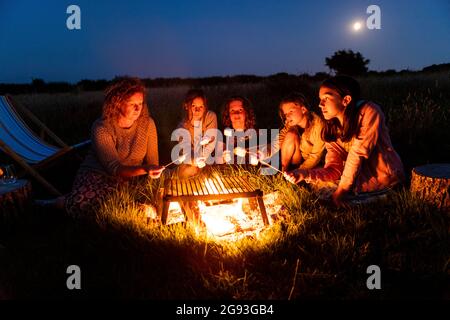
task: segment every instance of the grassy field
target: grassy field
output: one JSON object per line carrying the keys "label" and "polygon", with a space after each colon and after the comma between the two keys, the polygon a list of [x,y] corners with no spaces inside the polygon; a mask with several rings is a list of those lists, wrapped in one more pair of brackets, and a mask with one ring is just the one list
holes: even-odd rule
{"label": "grassy field", "polygon": [[[92,220],[73,220],[60,212],[32,209],[12,225],[3,225],[0,235],[0,298],[105,298],[184,299],[265,299],[293,300],[313,298],[324,299],[450,299],[450,215],[414,198],[406,188],[395,192],[386,202],[346,209],[336,209],[319,203],[316,195],[303,188],[291,185],[278,176],[269,179],[250,171],[250,179],[266,192],[282,190],[282,203],[289,213],[287,218],[273,225],[256,238],[245,239],[232,243],[215,242],[181,225],[166,227],[147,222],[144,214],[135,207],[135,200],[151,194],[158,183],[139,180],[112,195]],[[446,73],[426,76],[360,79],[366,97],[379,102],[385,111],[393,142],[408,170],[417,165],[436,162],[449,162],[450,144],[449,118],[450,114],[450,79]],[[72,143],[88,138],[90,125],[101,111],[102,94],[98,92],[54,95],[22,95],[14,98],[28,107],[61,137]],[[259,128],[278,128],[277,103],[282,96],[294,89],[302,91],[317,105],[317,83],[307,83],[300,80],[287,82],[273,80],[257,84],[214,87],[205,87],[211,109],[218,111],[226,97],[233,94],[244,94],[254,102]],[[148,100],[151,112],[157,124],[162,163],[169,159],[170,135],[181,116],[180,105],[187,87],[171,88],[150,88]],[[66,289],[66,267],[73,264],[79,265],[82,271],[82,291],[71,291]],[[368,290],[366,268],[371,265],[379,265],[382,273],[382,290]]]}

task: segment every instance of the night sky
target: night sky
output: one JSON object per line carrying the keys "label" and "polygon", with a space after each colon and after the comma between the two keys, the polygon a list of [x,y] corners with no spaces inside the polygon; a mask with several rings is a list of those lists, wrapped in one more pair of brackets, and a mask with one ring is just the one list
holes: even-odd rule
{"label": "night sky", "polygon": [[[59,1],[42,0],[38,1],[0,0],[0,83],[24,83],[36,78],[52,81],[76,82],[82,79],[110,79],[118,75],[146,77],[195,77],[245,74],[268,75],[280,72],[313,74],[320,71],[327,71],[324,58],[341,49],[350,49],[360,52],[371,61],[369,70],[403,69],[418,70],[428,65],[450,62],[450,0],[374,1],[339,1],[235,0],[93,1],[89,0]],[[372,3],[381,8],[381,30],[369,30],[365,27],[366,9]],[[77,4],[81,10],[81,30],[67,30],[67,6]],[[352,30],[352,22],[361,19],[364,28],[358,32]]]}

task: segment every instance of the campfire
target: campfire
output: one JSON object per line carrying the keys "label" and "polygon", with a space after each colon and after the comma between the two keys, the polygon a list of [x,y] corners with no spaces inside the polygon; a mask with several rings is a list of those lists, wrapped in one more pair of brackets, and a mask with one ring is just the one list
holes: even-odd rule
{"label": "campfire", "polygon": [[[186,221],[193,222],[198,232],[205,232],[209,236],[219,239],[237,239],[242,237],[256,235],[273,221],[274,207],[274,195],[264,196],[262,191],[251,184],[247,176],[225,175],[217,172],[208,176],[202,175],[188,179],[167,179],[162,193],[161,220],[164,225]],[[270,209],[269,215],[266,213],[265,199]]]}

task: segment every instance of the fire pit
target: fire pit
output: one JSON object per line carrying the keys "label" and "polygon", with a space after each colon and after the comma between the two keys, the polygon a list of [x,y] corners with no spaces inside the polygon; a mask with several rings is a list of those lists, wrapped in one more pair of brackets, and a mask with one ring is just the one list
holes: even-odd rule
{"label": "fire pit", "polygon": [[268,225],[269,222],[263,200],[263,192],[250,183],[247,176],[228,175],[218,172],[213,173],[201,175],[187,179],[167,179],[162,192],[161,222],[167,225],[169,209],[177,208],[183,212],[186,221],[192,219],[192,215],[186,212],[190,210],[187,204],[192,203],[197,203],[196,208],[204,225],[213,233],[222,235],[233,228],[226,226],[231,223],[224,220],[228,214],[233,213],[231,219],[238,220],[245,220],[245,215],[242,209],[244,200],[256,202],[264,225]]}

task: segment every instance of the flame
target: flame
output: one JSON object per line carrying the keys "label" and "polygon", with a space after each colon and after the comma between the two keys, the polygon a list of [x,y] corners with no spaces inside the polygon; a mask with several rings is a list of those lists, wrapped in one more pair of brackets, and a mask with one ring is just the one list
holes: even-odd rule
{"label": "flame", "polygon": [[[237,198],[226,202],[222,201],[222,203],[209,205],[203,201],[198,201],[198,206],[201,220],[204,224],[208,233],[216,237],[220,237],[246,230],[255,230],[260,228],[264,225],[258,211],[256,214],[259,218],[250,218],[250,212],[246,213],[244,210],[244,201],[249,212],[251,207],[248,204],[249,199]],[[221,190],[225,190],[227,192],[232,192],[235,190],[230,190],[226,188],[219,174],[215,173],[212,178],[207,178],[205,181],[205,186],[210,194],[220,194]]]}
{"label": "flame", "polygon": [[208,232],[213,235],[218,237],[233,233],[244,227],[248,224],[248,219],[243,209],[243,198],[239,198],[228,204],[220,204],[208,206],[203,202],[199,201],[199,207],[201,219],[205,225]]}
{"label": "flame", "polygon": [[225,214],[228,210],[227,206],[218,205],[208,209],[203,208],[203,211],[201,208],[201,219],[205,225],[208,232],[216,236],[221,236],[227,234],[232,233],[236,231],[236,226],[229,220],[227,215]]}
{"label": "flame", "polygon": [[169,204],[168,215],[168,219],[167,224],[172,224],[181,222],[185,221],[185,218],[183,212],[179,203],[177,202],[170,202]]}
{"label": "flame", "polygon": [[143,209],[144,207],[146,217],[149,219],[156,219],[157,217],[157,213],[156,209],[153,205],[147,204],[143,204]]}
{"label": "flame", "polygon": [[[202,232],[206,231],[208,235],[217,240],[223,240],[234,241],[247,236],[257,236],[261,230],[265,228],[258,206],[254,204],[252,207],[250,198],[236,198],[232,200],[221,200],[197,201],[198,213],[201,223],[195,226],[196,232]],[[233,192],[236,190],[226,188],[219,174],[214,173],[213,177],[205,179],[202,184],[209,194],[219,194],[223,192]],[[169,223],[173,223],[186,221],[181,207],[178,202],[170,202],[169,207]],[[266,202],[270,206],[265,208],[270,210],[273,206],[275,211],[279,211],[277,203],[278,194],[270,194],[262,198]],[[272,220],[269,214],[269,223]]]}

